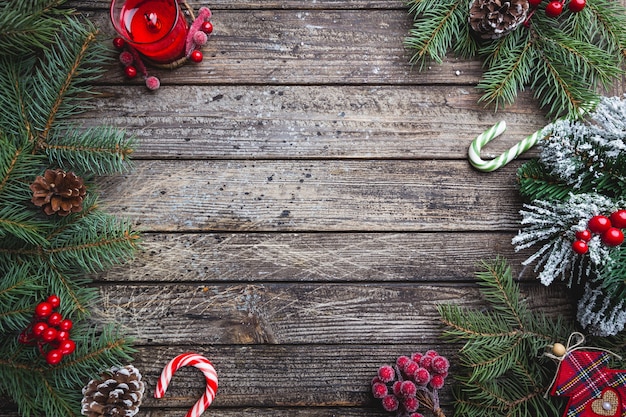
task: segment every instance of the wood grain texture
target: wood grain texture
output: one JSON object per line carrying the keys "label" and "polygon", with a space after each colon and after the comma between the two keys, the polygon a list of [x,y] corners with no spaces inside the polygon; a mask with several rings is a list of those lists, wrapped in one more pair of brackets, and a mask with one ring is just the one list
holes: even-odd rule
{"label": "wood grain texture", "polygon": [[423,233],[243,233],[144,233],[138,257],[127,265],[112,269],[98,276],[98,281],[134,283],[151,282],[156,283],[179,282],[199,283],[210,282],[235,282],[246,283],[269,282],[399,282],[470,281],[482,261],[491,259],[496,254],[506,257],[521,279],[534,280],[531,268],[521,268],[521,262],[529,256],[528,251],[516,253],[510,243],[513,233],[486,232],[472,233],[439,232]]}

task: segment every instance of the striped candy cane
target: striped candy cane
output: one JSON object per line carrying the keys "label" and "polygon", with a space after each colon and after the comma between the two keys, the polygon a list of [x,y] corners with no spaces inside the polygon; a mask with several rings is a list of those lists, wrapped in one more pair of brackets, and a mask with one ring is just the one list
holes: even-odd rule
{"label": "striped candy cane", "polygon": [[176,357],[169,362],[163,370],[160,377],[155,390],[154,397],[158,399],[163,397],[174,373],[180,368],[184,366],[194,366],[202,371],[206,380],[206,386],[205,393],[187,413],[185,417],[199,417],[211,404],[216,394],[218,387],[218,380],[216,371],[210,361],[201,355],[193,353],[184,353]]}
{"label": "striped candy cane", "polygon": [[506,151],[494,159],[485,161],[481,158],[480,153],[483,147],[506,130],[506,125],[505,121],[500,121],[480,135],[476,137],[469,147],[468,154],[470,163],[477,169],[484,172],[491,172],[504,166],[532,147],[537,144],[539,140],[543,138],[542,130],[537,131],[531,135],[528,136]]}

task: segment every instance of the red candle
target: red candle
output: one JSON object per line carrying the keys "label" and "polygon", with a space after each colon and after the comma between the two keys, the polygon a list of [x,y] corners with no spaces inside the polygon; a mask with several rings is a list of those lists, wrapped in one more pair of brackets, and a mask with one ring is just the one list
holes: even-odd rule
{"label": "red candle", "polygon": [[113,0],[110,7],[111,20],[117,32],[131,45],[139,52],[152,61],[159,63],[170,63],[182,57],[185,51],[185,43],[188,27],[185,17],[179,6],[177,0]]}

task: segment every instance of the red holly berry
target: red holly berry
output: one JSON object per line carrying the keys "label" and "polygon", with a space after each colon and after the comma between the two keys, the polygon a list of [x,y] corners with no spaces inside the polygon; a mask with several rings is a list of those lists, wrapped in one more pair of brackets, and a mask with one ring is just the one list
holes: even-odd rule
{"label": "red holly berry", "polygon": [[430,383],[430,384],[432,388],[437,390],[442,388],[444,384],[445,380],[441,375],[434,375],[431,380]]}
{"label": "red holly berry", "polygon": [[113,39],[113,44],[116,49],[123,49],[126,43],[124,39],[119,37],[117,37]]}
{"label": "red holly berry", "polygon": [[570,10],[574,13],[580,12],[581,11],[585,8],[586,4],[586,0],[570,0],[568,6]]}
{"label": "red holly berry", "polygon": [[548,17],[555,18],[559,16],[562,13],[563,9],[563,4],[556,0],[552,0],[554,1],[550,1],[546,7],[546,14]]}
{"label": "red holly berry", "polygon": [[407,412],[415,412],[419,407],[419,402],[417,398],[413,396],[414,397],[408,397],[404,399],[403,400],[403,405]]}
{"label": "red holly berry", "polygon": [[384,365],[379,368],[378,372],[378,376],[383,383],[385,383],[390,382],[395,379],[395,372],[393,368],[388,365]]}
{"label": "red holly berry", "polygon": [[203,22],[200,28],[203,32],[207,34],[211,34],[213,30],[213,26],[211,22],[210,21],[207,21]]}
{"label": "red holly berry", "polygon": [[33,335],[37,337],[41,336],[42,333],[48,328],[48,324],[44,322],[38,322],[33,325],[32,330]]}
{"label": "red holly berry", "polygon": [[53,305],[48,302],[43,301],[45,302],[41,302],[36,306],[35,311],[36,316],[40,318],[44,318],[49,316],[53,311]]}
{"label": "red holly berry", "polygon": [[591,218],[588,223],[589,229],[594,233],[601,234],[605,232],[612,226],[611,221],[607,217],[600,215],[596,215]]}
{"label": "red holly berry", "polygon": [[575,235],[578,240],[587,241],[587,242],[591,240],[592,236],[592,234],[590,230],[586,229],[585,230],[581,230],[577,231]]}
{"label": "red holly berry", "polygon": [[608,246],[618,246],[622,244],[624,240],[624,236],[623,232],[619,229],[614,227],[610,227],[607,231],[603,233],[601,239],[604,244]]}
{"label": "red holly berry", "polygon": [[395,411],[397,410],[399,406],[399,402],[396,396],[392,395],[386,395],[382,400],[382,404],[384,409],[389,412]]}
{"label": "red holly berry", "polygon": [[46,362],[50,365],[55,365],[59,363],[63,358],[63,354],[60,349],[52,349],[47,353],[46,358]]}
{"label": "red holly berry", "polygon": [[588,247],[587,243],[583,240],[575,240],[572,245],[572,249],[577,253],[582,255],[588,252]]}
{"label": "red holly berry", "polygon": [[74,352],[76,347],[76,345],[74,341],[70,339],[60,342],[59,349],[63,355],[68,355]]}
{"label": "red holly berry", "polygon": [[197,63],[201,62],[203,60],[203,56],[202,52],[198,50],[194,50],[191,54],[190,57],[191,61]]}
{"label": "red holly berry", "polygon": [[58,326],[58,329],[62,331],[70,331],[73,326],[73,322],[69,319],[65,319],[61,321]]}
{"label": "red holly berry", "polygon": [[51,295],[45,300],[52,305],[53,309],[55,309],[59,307],[60,305],[60,298],[56,295]]}
{"label": "red holly berry", "polygon": [[615,212],[610,215],[610,220],[613,226],[621,229],[626,228],[626,210],[621,209]]}
{"label": "red holly berry", "polygon": [[56,340],[59,342],[61,342],[69,339],[70,335],[68,331],[65,331],[61,330],[57,332]]}
{"label": "red holly berry", "polygon": [[379,382],[372,384],[372,392],[374,397],[379,399],[385,397],[388,393],[388,389],[386,385],[380,382]]}
{"label": "red holly berry", "polygon": [[541,4],[542,0],[529,0],[529,3],[530,7],[534,8],[538,7]]}
{"label": "red holly berry", "polygon": [[127,77],[129,78],[133,78],[137,76],[137,70],[134,66],[130,65],[129,65],[125,67],[124,71]]}
{"label": "red holly berry", "polygon": [[41,334],[41,339],[45,342],[50,342],[56,339],[58,332],[55,328],[51,327],[47,327]]}
{"label": "red holly berry", "polygon": [[62,315],[60,313],[56,312],[53,312],[48,318],[48,324],[51,326],[58,326],[61,322],[63,319]]}

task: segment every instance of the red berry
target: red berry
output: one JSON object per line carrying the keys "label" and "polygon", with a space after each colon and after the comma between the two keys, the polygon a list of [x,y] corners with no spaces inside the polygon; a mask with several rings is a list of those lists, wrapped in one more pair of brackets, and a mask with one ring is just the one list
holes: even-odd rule
{"label": "red berry", "polygon": [[572,249],[577,253],[582,255],[588,252],[588,246],[586,242],[582,240],[575,240],[572,245]]}
{"label": "red berry", "polygon": [[56,340],[59,342],[61,342],[69,339],[70,335],[71,334],[67,331],[64,331],[62,330],[57,332]]}
{"label": "red berry", "polygon": [[578,240],[587,241],[587,242],[591,240],[592,236],[592,234],[590,230],[586,229],[585,230],[581,230],[577,231],[575,235]]}
{"label": "red berry", "polygon": [[417,412],[410,414],[409,417],[424,417],[424,415],[418,412]]}
{"label": "red berry", "polygon": [[397,410],[399,406],[399,402],[396,396],[392,395],[386,395],[382,400],[382,405],[385,410],[389,412],[395,411]]}
{"label": "red berry", "polygon": [[411,359],[412,360],[417,363],[419,363],[424,355],[420,352],[416,352],[412,354]]}
{"label": "red berry", "polygon": [[73,322],[69,319],[65,319],[61,321],[58,326],[58,329],[64,331],[70,331],[73,326]]}
{"label": "red berry", "polygon": [[113,44],[116,49],[123,49],[126,43],[124,39],[119,37],[117,37],[113,39]]}
{"label": "red berry", "polygon": [[391,382],[391,381],[395,379],[395,373],[394,369],[390,366],[388,365],[384,365],[379,368],[378,372],[378,376],[383,383]]}
{"label": "red berry", "polygon": [[434,357],[427,354],[420,359],[420,366],[429,370],[430,370],[432,362],[432,361]]}
{"label": "red berry", "polygon": [[63,358],[63,354],[60,349],[52,349],[47,353],[46,358],[46,362],[50,365],[55,365],[59,363],[62,359]]}
{"label": "red berry", "polygon": [[550,1],[546,7],[546,14],[548,17],[555,18],[559,16],[562,12],[563,8],[563,4],[556,0],[552,0],[554,1]]}
{"label": "red berry", "polygon": [[624,236],[623,232],[619,229],[614,227],[610,227],[607,231],[603,233],[601,238],[603,243],[608,246],[618,246],[622,244],[624,240]]}
{"label": "red berry", "polygon": [[419,402],[417,398],[413,396],[414,397],[408,397],[404,399],[403,400],[403,405],[407,412],[415,412],[419,407]]}
{"label": "red berry", "polygon": [[594,233],[601,234],[605,232],[612,226],[611,221],[607,217],[600,215],[596,215],[591,218],[588,223],[589,229]]}
{"label": "red berry", "polygon": [[410,363],[411,359],[409,357],[405,356],[401,356],[397,358],[396,363],[399,369],[404,369],[404,368],[409,361]]}
{"label": "red berry", "polygon": [[436,356],[433,360],[431,366],[432,369],[434,373],[438,374],[442,374],[447,372],[449,368],[449,362],[445,357],[441,356]]}
{"label": "red berry", "polygon": [[59,346],[59,349],[63,355],[68,355],[74,352],[76,347],[76,345],[74,341],[70,339],[61,342]]}
{"label": "red berry", "polygon": [[402,396],[406,397],[415,396],[417,391],[416,385],[411,381],[403,381],[401,384],[400,388],[400,392]]}
{"label": "red berry", "polygon": [[61,322],[63,319],[62,315],[60,313],[56,312],[53,312],[48,318],[48,324],[51,326],[58,326]]}
{"label": "red berry", "polygon": [[32,330],[32,334],[37,337],[38,337],[48,328],[48,324],[44,322],[38,322],[33,325]]}
{"label": "red berry", "polygon": [[380,382],[379,382],[372,384],[372,391],[374,398],[382,398],[388,394],[388,389],[386,385]]}
{"label": "red berry", "polygon": [[55,328],[49,327],[48,326],[41,334],[41,339],[45,342],[50,342],[56,339],[58,332]]}
{"label": "red berry", "polygon": [[586,0],[570,0],[568,6],[570,10],[574,13],[580,12],[581,11],[585,8],[586,4]]}
{"label": "red berry", "polygon": [[529,3],[530,7],[534,8],[538,7],[541,4],[542,0],[529,0]]}
{"label": "red berry", "polygon": [[611,214],[610,219],[611,222],[613,226],[621,229],[626,228],[626,210],[621,209]]}
{"label": "red berry", "polygon": [[203,60],[203,56],[202,52],[198,50],[194,50],[191,54],[190,57],[191,61],[197,63],[201,62]]}
{"label": "red berry", "polygon": [[203,22],[200,28],[203,32],[207,34],[211,34],[213,30],[213,26],[211,22],[210,21],[207,21]]}
{"label": "red berry", "polygon": [[137,70],[134,66],[130,65],[128,66],[126,66],[124,70],[125,73],[128,78],[133,78],[137,76]]}
{"label": "red berry", "polygon": [[408,375],[413,375],[419,368],[419,364],[413,361],[409,361],[405,366],[403,370]]}
{"label": "red berry", "polygon": [[441,375],[434,375],[431,380],[430,383],[430,384],[432,388],[437,390],[442,388],[444,384],[445,380]]}
{"label": "red berry", "polygon": [[59,307],[60,305],[60,298],[56,295],[50,295],[47,299],[46,301],[52,305],[53,309],[55,309]]}
{"label": "red berry", "polygon": [[437,351],[431,349],[431,350],[426,351],[425,356],[429,356],[435,358],[433,357],[439,356],[437,352]]}
{"label": "red berry", "polygon": [[401,395],[401,391],[400,391],[402,383],[402,381],[395,381],[392,386],[392,390],[394,395],[399,396]]}
{"label": "red berry", "polygon": [[416,383],[420,385],[425,385],[431,380],[431,376],[429,371],[424,368],[419,368],[414,374],[413,376]]}
{"label": "red berry", "polygon": [[40,302],[36,307],[35,309],[35,313],[37,317],[42,318],[48,317],[53,311],[53,306],[48,302]]}

